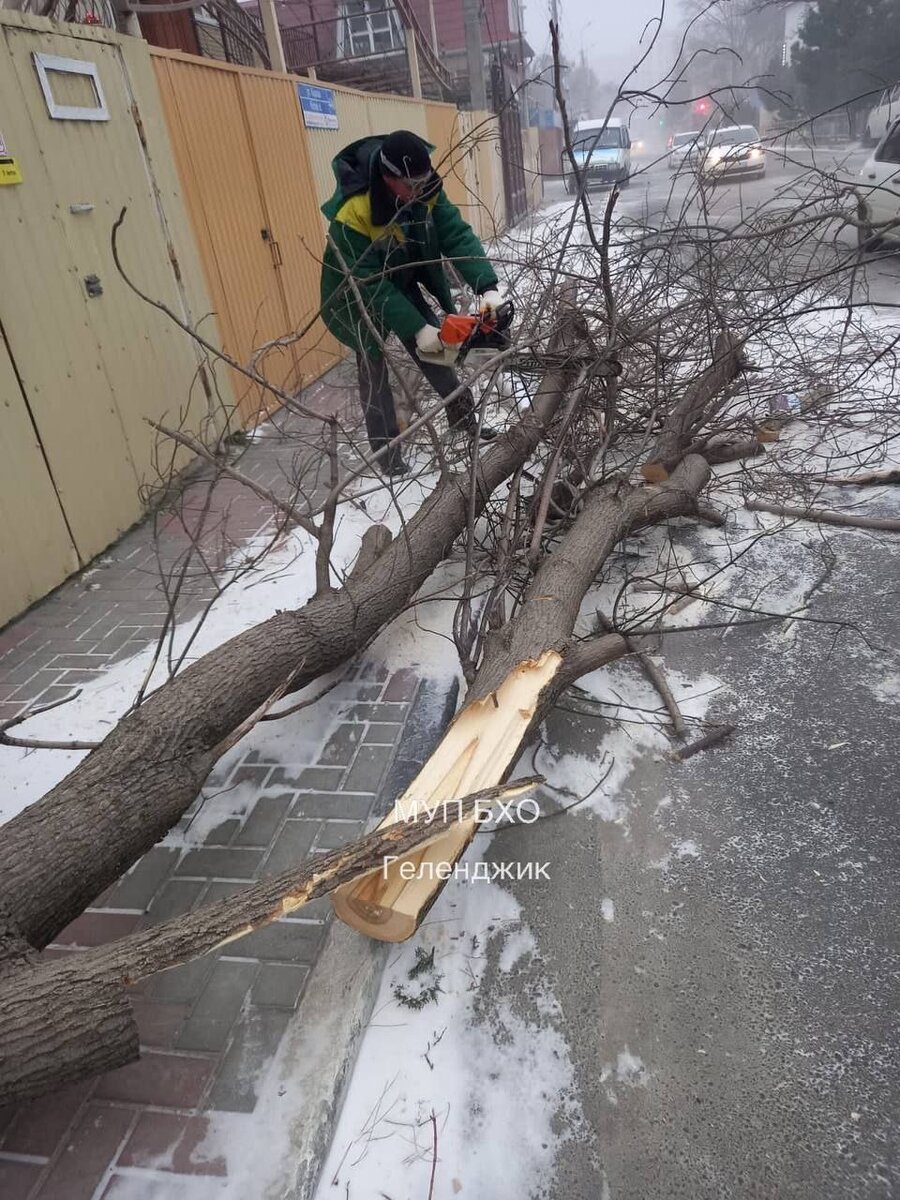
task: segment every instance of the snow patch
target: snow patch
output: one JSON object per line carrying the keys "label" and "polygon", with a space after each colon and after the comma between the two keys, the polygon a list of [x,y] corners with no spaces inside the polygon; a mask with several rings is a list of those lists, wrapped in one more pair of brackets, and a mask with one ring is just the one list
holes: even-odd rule
{"label": "snow patch", "polygon": [[[375,1178],[381,1191],[393,1197],[427,1195],[437,1134],[436,1195],[500,1196],[532,1194],[548,1176],[562,1138],[575,1136],[583,1120],[567,1098],[574,1076],[568,1048],[551,1014],[558,1009],[545,981],[536,989],[544,1000],[538,1005],[530,987],[528,1012],[507,1001],[493,973],[521,969],[542,974],[531,933],[522,925],[520,907],[511,895],[490,882],[453,882],[447,886],[416,938],[405,945],[386,970],[317,1193],[317,1200],[367,1189]],[[396,997],[430,985],[439,983],[433,1000],[416,1010]],[[515,1113],[517,1154],[509,1155],[509,1113]],[[433,954],[433,968],[420,968]]]}

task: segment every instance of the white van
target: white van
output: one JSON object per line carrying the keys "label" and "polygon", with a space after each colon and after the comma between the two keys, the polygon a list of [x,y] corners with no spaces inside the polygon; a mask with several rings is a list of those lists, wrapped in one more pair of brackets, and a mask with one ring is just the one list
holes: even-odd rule
{"label": "white van", "polygon": [[[622,186],[627,186],[631,167],[631,140],[627,126],[618,118],[582,120],[576,123],[572,136],[573,152],[579,174],[585,176],[585,187],[618,183]],[[563,176],[567,190],[571,195],[577,191],[578,183],[569,155],[563,151]]]}
{"label": "white van", "polygon": [[867,144],[873,144],[880,141],[900,115],[900,82],[884,90],[877,103],[867,115],[864,137]]}
{"label": "white van", "polygon": [[858,240],[861,249],[874,249],[885,242],[895,247],[900,240],[900,120],[896,120],[892,129],[881,140],[873,153],[862,169],[859,184],[861,194],[858,207]]}

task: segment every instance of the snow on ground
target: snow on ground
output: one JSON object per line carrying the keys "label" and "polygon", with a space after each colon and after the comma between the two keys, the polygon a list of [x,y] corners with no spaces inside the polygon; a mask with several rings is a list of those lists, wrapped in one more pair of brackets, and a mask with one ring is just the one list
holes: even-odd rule
{"label": "snow on ground", "polygon": [[[83,687],[77,699],[33,718],[15,730],[19,736],[47,740],[101,740],[131,706],[142,684],[150,692],[166,681],[169,658],[176,660],[184,653],[184,667],[237,634],[283,610],[300,607],[314,591],[314,553],[310,536],[297,529],[278,538],[251,571],[243,568],[270,546],[264,537],[248,544],[235,554],[222,576],[230,581],[205,616],[179,624],[170,649],[154,663],[155,647],[150,647],[117,664]],[[85,751],[29,750],[0,746],[0,767],[6,784],[0,795],[0,825],[59,783],[85,755]],[[363,533],[372,523],[385,523],[395,534],[418,507],[432,481],[412,480],[392,495],[383,488],[365,497],[365,509],[353,502],[341,508],[336,526],[333,566],[340,572],[353,565]],[[299,726],[306,741],[316,748],[328,730],[329,708],[316,705],[302,712],[296,722],[274,722],[256,727],[249,736],[254,747],[278,754],[278,746],[296,744]],[[205,814],[194,832],[200,834],[226,818],[228,804],[244,804],[240,795],[232,795],[222,807]],[[247,750],[246,738],[222,760],[223,768]],[[327,681],[319,680],[305,691],[316,696]],[[304,694],[296,692],[290,700],[293,705]],[[365,479],[358,491],[372,485]]]}
{"label": "snow on ground", "polygon": [[[434,1195],[478,1198],[535,1195],[550,1170],[561,1139],[580,1135],[580,1115],[571,1106],[572,1064],[555,1019],[555,1003],[514,898],[493,883],[453,881],[446,888],[416,937],[391,954],[315,1200],[367,1200],[378,1192],[395,1200],[428,1195],[437,1139]],[[532,1009],[524,1013],[492,998],[499,976],[521,971],[534,981],[528,992]],[[510,1129],[514,1123],[516,1152],[510,1155]],[[479,856],[466,856],[471,870]]]}

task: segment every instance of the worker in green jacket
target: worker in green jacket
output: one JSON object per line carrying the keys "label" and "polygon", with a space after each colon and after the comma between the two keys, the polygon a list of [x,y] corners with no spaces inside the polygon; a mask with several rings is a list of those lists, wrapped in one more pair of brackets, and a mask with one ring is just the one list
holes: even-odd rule
{"label": "worker in green jacket", "polygon": [[[479,309],[489,315],[504,302],[495,273],[477,236],[448,198],[429,158],[433,147],[413,132],[401,130],[385,136],[371,136],[348,145],[332,162],[337,191],[321,209],[331,222],[321,277],[321,313],[326,326],[342,342],[356,351],[360,395],[371,448],[377,453],[400,433],[382,344],[390,333],[396,334],[439,395],[447,397],[460,386],[455,370],[446,364],[443,344],[438,335],[440,323],[424,293],[432,297],[446,314],[455,311],[450,286],[441,260],[447,258],[479,298]],[[467,388],[446,407],[451,427],[475,434],[476,422],[473,396]],[[401,475],[409,470],[397,446],[379,458],[380,467],[389,475]],[[482,424],[480,437],[488,441],[496,432]],[[348,281],[348,272],[358,287],[354,289]]]}

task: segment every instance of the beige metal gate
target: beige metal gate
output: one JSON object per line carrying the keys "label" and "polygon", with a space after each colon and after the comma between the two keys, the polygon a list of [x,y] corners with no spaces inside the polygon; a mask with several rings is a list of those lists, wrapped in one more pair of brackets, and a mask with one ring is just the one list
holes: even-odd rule
{"label": "beige metal gate", "polygon": [[[0,318],[8,356],[0,368],[5,453],[17,459],[17,472],[0,472],[0,510],[4,515],[4,544],[18,544],[0,601],[0,624],[99,552],[143,514],[144,490],[159,481],[154,461],[155,435],[146,420],[166,418],[198,429],[209,415],[209,400],[197,383],[198,355],[194,344],[171,320],[136,296],[117,275],[110,247],[112,225],[124,207],[128,213],[120,236],[122,260],[138,286],[188,321],[211,308],[180,200],[146,45],[105,30],[61,26],[13,12],[0,14],[0,135],[21,171],[21,182],[0,187],[0,278]],[[33,506],[53,513],[44,538],[31,545],[10,533],[5,514]]]}

